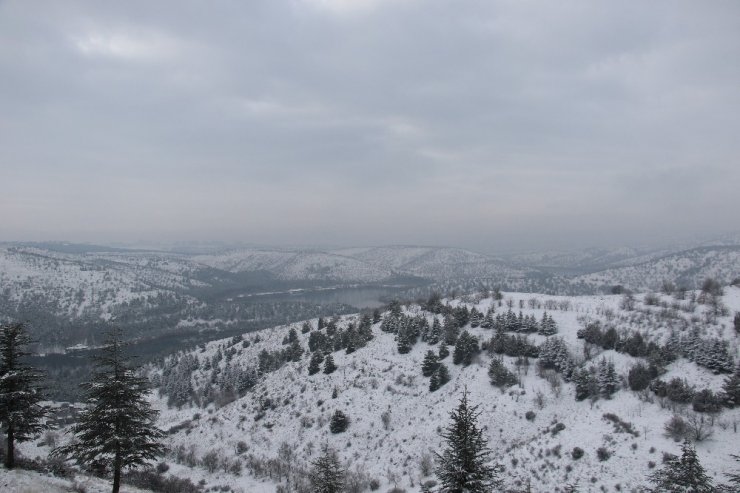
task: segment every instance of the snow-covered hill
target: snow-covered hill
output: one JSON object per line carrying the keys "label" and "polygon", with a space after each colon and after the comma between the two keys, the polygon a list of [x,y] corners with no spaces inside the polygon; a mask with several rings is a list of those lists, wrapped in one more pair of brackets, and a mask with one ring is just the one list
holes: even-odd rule
{"label": "snow-covered hill", "polygon": [[729,283],[740,277],[740,246],[713,246],[711,247],[702,247],[675,253],[655,259],[633,265],[605,270],[575,277],[571,279],[572,283],[589,285],[595,287],[609,287],[617,285],[622,285],[630,289],[638,291],[659,289],[663,281],[669,281],[687,288],[692,289],[699,287],[705,278],[715,278],[721,283]]}
{"label": "snow-covered hill", "polygon": [[165,298],[170,303],[188,304],[195,301],[185,293],[207,285],[193,276],[200,267],[185,259],[169,255],[149,254],[89,253],[78,254],[64,253],[30,247],[7,247],[0,247],[0,281],[1,291],[0,316],[18,307],[25,307],[72,320],[89,318],[107,321],[117,310],[136,304],[140,306],[155,305]]}
{"label": "snow-covered hill", "polygon": [[451,248],[392,246],[390,247],[358,248],[341,250],[335,252],[364,261],[378,268],[386,269],[430,279],[466,278],[470,277],[483,278],[487,277],[516,278],[524,277],[532,269],[514,268],[497,258],[463,249]]}
{"label": "snow-covered hill", "polygon": [[318,280],[348,282],[372,282],[388,279],[392,274],[389,270],[349,257],[327,252],[251,249],[228,251],[222,254],[200,255],[194,258],[197,262],[219,269],[232,272],[266,271],[283,280]]}
{"label": "snow-covered hill", "polygon": [[[626,307],[622,296],[561,297],[505,292],[503,300],[475,297],[447,301],[452,308],[464,306],[485,313],[492,307],[498,315],[512,308],[540,320],[546,310],[551,314],[575,363],[584,368],[596,365],[601,358],[613,362],[623,384],[613,397],[576,401],[574,385],[551,371],[538,371],[535,358],[527,366],[517,365],[517,358],[503,356],[504,365],[517,374],[520,383],[502,391],[490,384],[487,372],[492,357],[484,350],[469,366],[453,365],[449,355],[443,362],[450,369],[451,381],[433,393],[421,371],[422,360],[431,346],[424,342],[417,342],[408,354],[398,354],[395,334],[382,331],[379,323],[372,325],[373,340],[350,354],[343,350],[332,353],[338,368],[334,373],[308,375],[309,354],[264,374],[244,396],[234,399],[218,393],[221,384],[236,385],[236,380],[258,366],[261,356],[285,350],[290,329],[295,329],[299,346],[307,351],[310,335],[317,332],[315,319],[310,332],[302,333],[302,324],[283,326],[239,337],[216,341],[170,358],[164,366],[190,365],[189,383],[200,396],[209,387],[211,404],[168,409],[165,395],[154,400],[162,412],[160,425],[169,431],[167,443],[173,453],[167,458],[175,474],[212,486],[227,485],[235,492],[268,492],[306,468],[324,443],[335,448],[363,492],[374,479],[382,492],[396,486],[412,493],[433,478],[430,467],[433,454],[443,445],[438,434],[466,386],[472,402],[480,404],[482,426],[498,461],[506,467],[503,476],[509,488],[523,487],[529,480],[533,492],[551,492],[577,480],[581,491],[636,491],[667,454],[677,454],[680,445],[664,434],[664,426],[674,413],[690,418],[698,416],[713,435],[695,444],[702,462],[717,483],[736,466],[730,455],[737,452],[740,409],[726,409],[715,415],[692,413],[691,406],[674,404],[649,392],[631,392],[625,382],[627,372],[640,358],[591,346],[588,360],[584,360],[584,341],[578,337],[578,330],[595,321],[624,335],[639,331],[646,340],[664,344],[671,330],[684,337],[696,328],[704,339],[715,337],[724,340],[737,363],[739,341],[730,317],[740,309],[740,288],[728,287],[719,305],[700,305],[665,297],[646,299],[636,295],[635,307]],[[699,389],[721,390],[725,378],[682,357],[667,365],[663,380],[679,377]],[[351,418],[348,430],[337,434],[329,432],[328,422],[337,409]],[[406,316],[423,316],[431,323],[435,315],[414,304],[404,307]],[[464,328],[484,343],[493,336],[493,330],[468,325]],[[338,331],[360,322],[359,314],[337,320]],[[154,380],[163,385],[161,368],[151,370]],[[529,334],[530,342],[542,343],[548,338]],[[581,458],[573,455],[577,447],[584,452]],[[718,315],[716,306],[727,307]]]}

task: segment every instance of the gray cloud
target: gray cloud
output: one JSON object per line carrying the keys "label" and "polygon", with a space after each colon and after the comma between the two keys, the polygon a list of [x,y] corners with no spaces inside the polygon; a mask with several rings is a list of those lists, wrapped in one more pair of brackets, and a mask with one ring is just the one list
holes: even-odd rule
{"label": "gray cloud", "polygon": [[210,239],[300,243],[424,243],[460,245],[488,250],[639,241],[737,228],[740,129],[740,6],[732,0],[711,3],[663,1],[630,5],[603,1],[540,2],[409,0],[257,0],[249,2],[0,2],[0,239],[64,239],[93,241]]}

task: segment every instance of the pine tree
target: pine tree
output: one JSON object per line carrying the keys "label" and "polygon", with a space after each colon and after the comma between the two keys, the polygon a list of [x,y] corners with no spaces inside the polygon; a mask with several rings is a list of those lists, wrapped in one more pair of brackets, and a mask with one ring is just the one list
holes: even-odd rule
{"label": "pine tree", "polygon": [[433,372],[430,378],[429,387],[429,392],[433,392],[439,389],[440,386],[439,381],[439,375],[437,371],[436,371],[434,372]]}
{"label": "pine tree", "polygon": [[445,318],[444,327],[444,342],[448,345],[454,345],[456,342],[460,331],[458,321],[455,317],[449,315]]}
{"label": "pine tree", "polygon": [[344,489],[344,471],[341,466],[336,452],[328,447],[328,445],[324,445],[322,449],[322,454],[316,461],[312,462],[312,469],[309,474],[309,478],[311,485],[311,491],[317,493],[341,493]]}
{"label": "pine tree", "polygon": [[427,342],[431,345],[435,345],[439,343],[441,339],[442,335],[442,327],[439,320],[436,316],[433,321],[431,329],[428,335]]}
{"label": "pine tree", "polygon": [[545,312],[541,321],[539,327],[538,331],[540,335],[549,336],[553,335],[557,333],[557,326],[553,318]]}
{"label": "pine tree", "polygon": [[439,388],[447,383],[450,379],[449,372],[447,368],[444,364],[440,363],[434,373],[431,375],[429,389],[431,392],[435,391]]}
{"label": "pine tree", "polygon": [[423,376],[427,377],[431,377],[436,370],[439,362],[437,355],[433,351],[428,350],[422,364],[422,372]]}
{"label": "pine tree", "polygon": [[474,357],[479,351],[478,339],[470,335],[467,331],[463,331],[457,339],[453,353],[453,364],[458,364],[462,363],[465,367],[471,364]]}
{"label": "pine tree", "polygon": [[716,374],[723,373],[732,373],[734,366],[733,359],[729,351],[727,342],[720,339],[712,338],[713,339],[703,340],[699,342],[694,351],[694,358],[696,363],[712,371]]}
{"label": "pine tree", "polygon": [[323,373],[328,374],[330,374],[334,372],[337,368],[337,367],[334,361],[332,354],[328,354],[325,359],[324,364],[324,368]]}
{"label": "pine tree", "polygon": [[543,368],[551,368],[563,374],[566,380],[571,378],[571,373],[574,368],[574,364],[569,352],[566,344],[562,338],[558,337],[550,337],[542,343],[539,348],[539,365]]}
{"label": "pine tree", "polygon": [[332,416],[330,420],[330,429],[331,433],[335,434],[345,432],[349,425],[349,420],[347,416],[340,410],[336,410]]}
{"label": "pine tree", "polygon": [[442,341],[439,346],[438,353],[439,360],[444,360],[448,355],[449,357],[449,350],[446,344]]}
{"label": "pine tree", "polygon": [[114,329],[108,336],[100,355],[95,358],[95,368],[90,382],[82,384],[87,394],[87,408],[80,414],[79,422],[71,428],[79,441],[57,449],[52,454],[74,458],[78,464],[87,465],[102,461],[111,461],[113,472],[113,493],[119,492],[122,468],[136,467],[156,458],[165,451],[160,441],[165,434],[154,425],[158,412],[152,409],[146,398],[149,388],[147,379],[138,375],[131,364],[131,358],[124,355],[124,346],[120,329]]}
{"label": "pine tree", "polygon": [[711,480],[706,474],[703,467],[700,463],[695,450],[687,440],[682,446],[682,456],[669,461],[663,468],[657,471],[650,476],[650,480],[656,487],[653,491],[657,493],[711,493],[715,491]]}
{"label": "pine tree", "polygon": [[494,357],[489,365],[488,374],[491,384],[502,389],[513,385],[517,383],[517,377],[509,370],[505,366],[502,359]]}
{"label": "pine tree", "polygon": [[304,352],[304,350],[301,345],[299,341],[296,339],[291,342],[288,351],[289,360],[293,362],[299,362]]}
{"label": "pine tree", "polygon": [[428,340],[430,328],[428,321],[424,316],[419,319],[419,335],[422,342],[427,342]]}
{"label": "pine tree", "polygon": [[733,407],[740,406],[740,365],[738,365],[735,371],[732,375],[728,376],[723,385],[723,399],[726,405],[732,408]]}
{"label": "pine tree", "polygon": [[582,368],[579,370],[575,370],[573,374],[573,380],[575,384],[575,398],[577,401],[581,401],[587,398],[591,397],[595,383],[591,373],[587,368]]}
{"label": "pine tree", "polygon": [[399,354],[406,354],[410,352],[412,347],[411,339],[408,328],[404,328],[397,331],[396,335],[397,349]]}
{"label": "pine tree", "polygon": [[483,319],[480,324],[480,327],[485,329],[489,329],[493,328],[494,323],[493,314],[493,310],[489,309],[486,315]]}
{"label": "pine tree", "polygon": [[14,468],[15,450],[15,443],[27,441],[38,435],[45,427],[42,421],[46,414],[45,408],[38,403],[43,399],[40,386],[43,375],[37,370],[24,363],[25,357],[31,354],[26,348],[32,341],[23,323],[13,323],[0,327],[0,385],[0,423],[5,431],[7,444],[7,449],[5,457],[5,464],[8,469]]}
{"label": "pine tree", "polygon": [[324,359],[323,355],[321,351],[317,351],[312,354],[309,364],[308,369],[308,375],[313,375],[319,372],[321,368],[321,364]]}
{"label": "pine tree", "polygon": [[609,399],[619,388],[619,379],[612,361],[607,362],[603,357],[599,363],[598,380],[599,391],[602,397]]}
{"label": "pine tree", "polygon": [[491,465],[491,452],[481,430],[478,426],[479,406],[470,406],[468,402],[468,392],[465,388],[458,407],[450,413],[451,422],[440,434],[447,446],[441,453],[436,453],[438,464],[435,471],[441,485],[440,493],[488,493],[501,486],[498,476],[501,469],[500,465]]}

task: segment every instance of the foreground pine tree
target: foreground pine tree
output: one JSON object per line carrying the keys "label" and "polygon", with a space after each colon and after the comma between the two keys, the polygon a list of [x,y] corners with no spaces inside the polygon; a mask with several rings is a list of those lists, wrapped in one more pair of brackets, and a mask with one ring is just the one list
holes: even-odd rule
{"label": "foreground pine tree", "polygon": [[81,414],[78,423],[71,428],[78,441],[57,449],[52,454],[71,458],[81,465],[89,465],[102,462],[111,466],[113,471],[113,493],[119,493],[122,469],[142,465],[160,456],[164,449],[160,442],[165,434],[154,425],[157,415],[145,398],[149,390],[148,381],[137,375],[131,364],[131,359],[124,354],[120,329],[114,329],[109,335],[101,355],[95,358],[95,368],[90,382],[82,384],[87,396],[87,407]]}
{"label": "foreground pine tree", "polygon": [[6,434],[7,447],[5,459],[5,464],[8,469],[14,468],[15,450],[15,442],[21,442],[29,440],[38,435],[44,428],[43,419],[45,415],[45,410],[39,403],[43,398],[40,388],[40,381],[44,378],[41,373],[23,362],[24,357],[30,355],[26,348],[32,341],[26,330],[25,326],[22,322],[0,326],[0,423]]}
{"label": "foreground pine tree", "polygon": [[656,493],[712,493],[716,491],[711,480],[706,474],[703,467],[700,463],[695,450],[687,440],[682,446],[682,456],[669,461],[663,468],[657,471],[650,476],[650,481],[656,486],[652,491]]}
{"label": "foreground pine tree", "polygon": [[339,493],[343,491],[344,487],[344,471],[341,466],[339,460],[335,451],[325,445],[322,449],[322,454],[317,460],[312,463],[313,467],[309,475],[311,486],[311,491],[317,493]]}
{"label": "foreground pine tree", "polygon": [[440,434],[446,444],[446,449],[440,454],[436,452],[437,460],[436,474],[441,484],[440,493],[491,493],[501,487],[501,480],[497,477],[501,469],[500,465],[492,464],[490,459],[491,451],[488,447],[487,442],[478,426],[477,421],[480,414],[477,406],[470,406],[468,402],[468,392],[465,388],[458,407],[450,413],[451,422]]}

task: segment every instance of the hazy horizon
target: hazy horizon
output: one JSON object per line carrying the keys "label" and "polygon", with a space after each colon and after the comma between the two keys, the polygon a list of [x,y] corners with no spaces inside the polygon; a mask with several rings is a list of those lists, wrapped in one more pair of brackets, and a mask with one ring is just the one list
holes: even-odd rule
{"label": "hazy horizon", "polygon": [[728,1],[708,3],[661,1],[642,5],[585,1],[549,2],[377,0],[259,0],[245,3],[149,2],[0,2],[0,241],[64,241],[98,243],[174,243],[182,240],[269,245],[440,245],[493,253],[629,245],[662,245],[681,238],[707,237],[738,229],[740,166],[740,65],[734,51],[740,44],[740,3]]}
{"label": "hazy horizon", "polygon": [[326,251],[357,248],[415,248],[450,248],[463,249],[494,256],[504,256],[549,253],[574,253],[588,250],[630,248],[639,251],[681,250],[704,246],[726,244],[740,244],[740,231],[725,231],[708,235],[693,235],[670,238],[658,241],[638,243],[590,244],[573,245],[550,248],[543,248],[536,245],[526,245],[508,249],[479,248],[462,245],[440,243],[372,243],[364,244],[318,243],[314,244],[302,243],[269,243],[238,241],[202,240],[149,241],[145,240],[109,241],[53,239],[14,239],[8,240],[0,238],[0,244],[55,245],[74,245],[148,251],[176,252],[183,253],[190,251],[214,252],[244,249],[282,250],[291,251]]}

